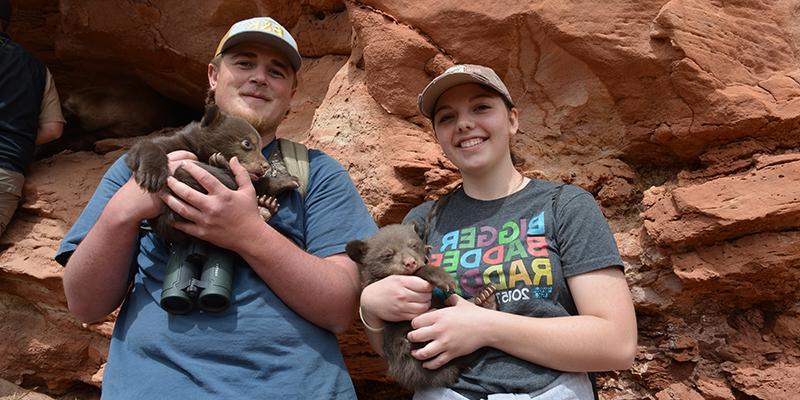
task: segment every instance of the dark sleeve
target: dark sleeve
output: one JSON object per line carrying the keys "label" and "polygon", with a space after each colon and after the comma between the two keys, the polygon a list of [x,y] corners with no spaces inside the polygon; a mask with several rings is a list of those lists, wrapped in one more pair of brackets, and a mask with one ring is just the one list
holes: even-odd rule
{"label": "dark sleeve", "polygon": [[322,258],[344,252],[347,242],[358,239],[362,240],[374,234],[377,228],[373,220],[349,175],[337,161],[317,150],[309,150],[310,165],[309,184],[305,202],[305,240],[307,252]]}
{"label": "dark sleeve", "polygon": [[557,200],[556,217],[555,215],[558,247],[565,278],[579,274],[612,266],[623,267],[623,262],[619,254],[615,240],[607,222],[596,202],[591,194],[574,186],[567,186]]}
{"label": "dark sleeve", "polygon": [[128,180],[131,175],[131,171],[124,162],[124,157],[119,157],[106,172],[95,190],[93,195],[80,215],[62,240],[55,256],[55,260],[64,267],[69,258],[80,242],[83,240],[99,217],[107,203],[120,187]]}

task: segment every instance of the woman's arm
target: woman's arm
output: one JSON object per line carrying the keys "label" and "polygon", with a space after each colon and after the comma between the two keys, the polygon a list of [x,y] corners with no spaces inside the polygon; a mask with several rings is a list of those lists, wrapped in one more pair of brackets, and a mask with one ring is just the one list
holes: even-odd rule
{"label": "woman's arm", "polygon": [[[384,321],[408,321],[430,309],[432,285],[423,279],[416,276],[400,275],[392,275],[369,285],[363,289],[360,300],[361,314],[365,322],[375,329],[381,329],[384,325]],[[379,355],[383,356],[383,333],[371,331],[365,328],[370,344]]]}
{"label": "woman's arm", "polygon": [[480,308],[457,296],[452,296],[452,304],[456,307],[449,307],[421,315],[412,321],[412,326],[415,330],[409,333],[409,339],[415,342],[432,341],[412,354],[419,359],[428,360],[423,366],[433,369],[440,367],[452,359],[472,352],[484,346],[493,347],[530,362],[562,371],[600,371],[626,369],[632,364],[637,345],[637,330],[635,314],[628,287],[623,272],[617,267],[610,267],[567,278],[579,315],[553,318],[539,318],[517,315]]}

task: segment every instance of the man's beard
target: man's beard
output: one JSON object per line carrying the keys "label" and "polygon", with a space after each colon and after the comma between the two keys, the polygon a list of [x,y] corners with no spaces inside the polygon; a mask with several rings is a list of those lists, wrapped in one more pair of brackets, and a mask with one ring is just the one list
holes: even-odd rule
{"label": "man's beard", "polygon": [[267,121],[266,116],[256,115],[252,112],[245,112],[243,113],[238,113],[234,114],[250,123],[259,133],[274,131],[277,129],[277,124],[273,121],[274,122]]}
{"label": "man's beard", "polygon": [[[228,113],[243,119],[252,125],[259,133],[268,132],[274,132],[282,121],[272,122],[268,121],[266,116],[258,115],[255,113],[248,110],[224,110]],[[215,101],[215,91],[209,88],[206,95],[205,104],[207,106],[216,104]]]}

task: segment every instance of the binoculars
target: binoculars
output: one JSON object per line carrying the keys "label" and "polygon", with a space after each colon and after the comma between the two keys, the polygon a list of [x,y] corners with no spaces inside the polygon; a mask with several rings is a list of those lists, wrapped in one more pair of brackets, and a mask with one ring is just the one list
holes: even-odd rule
{"label": "binoculars", "polygon": [[230,302],[234,263],[234,253],[200,241],[190,241],[185,243],[175,243],[171,246],[169,259],[167,263],[160,303],[161,307],[171,314],[185,314],[191,312],[196,306],[207,312],[222,312],[229,306]]}

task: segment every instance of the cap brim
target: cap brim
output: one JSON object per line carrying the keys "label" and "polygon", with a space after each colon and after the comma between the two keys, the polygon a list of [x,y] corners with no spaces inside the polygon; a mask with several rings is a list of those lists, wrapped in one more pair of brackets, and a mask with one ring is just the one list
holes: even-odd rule
{"label": "cap brim", "polygon": [[429,119],[433,119],[434,108],[439,97],[446,91],[453,87],[467,83],[475,83],[483,85],[487,85],[487,82],[478,78],[472,74],[456,72],[445,75],[433,80],[422,92],[419,99],[419,108],[423,115]]}
{"label": "cap brim", "polygon": [[275,48],[282,52],[287,58],[295,71],[299,71],[302,64],[302,59],[298,52],[288,43],[283,39],[268,33],[259,31],[249,31],[239,33],[227,39],[225,43],[218,53],[221,54],[230,48],[238,44],[246,42],[254,42],[263,43]]}

